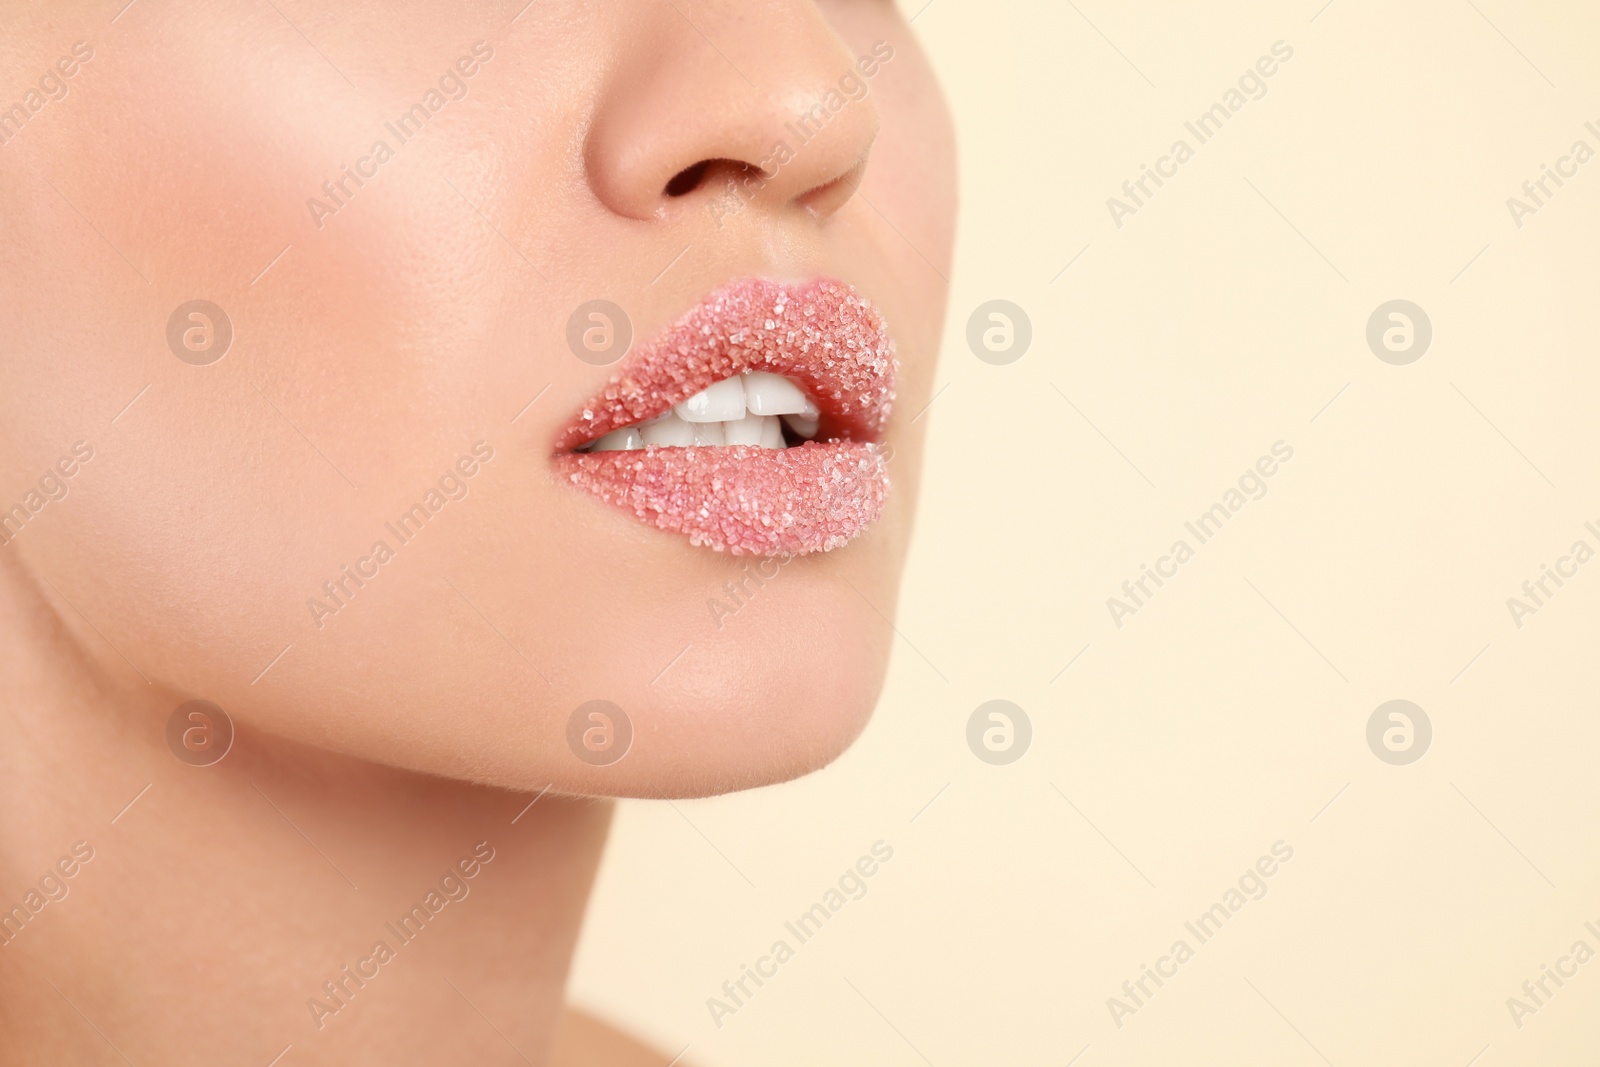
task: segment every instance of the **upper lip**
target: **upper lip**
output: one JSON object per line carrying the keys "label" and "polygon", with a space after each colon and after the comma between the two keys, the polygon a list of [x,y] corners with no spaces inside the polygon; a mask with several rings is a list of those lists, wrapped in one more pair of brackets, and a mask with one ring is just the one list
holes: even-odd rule
{"label": "upper lip", "polygon": [[816,401],[821,413],[817,438],[877,442],[885,428],[894,396],[894,344],[876,308],[847,283],[821,277],[798,285],[757,278],[734,282],[711,293],[677,321],[629,355],[600,392],[590,399],[557,436],[556,451],[570,451],[613,430],[651,419],[717,381],[748,370],[775,372],[793,380]]}

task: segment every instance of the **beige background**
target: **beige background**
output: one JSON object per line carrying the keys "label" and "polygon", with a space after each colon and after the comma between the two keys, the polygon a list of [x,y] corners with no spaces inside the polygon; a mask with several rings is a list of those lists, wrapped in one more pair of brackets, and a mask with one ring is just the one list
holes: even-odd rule
{"label": "beige background", "polygon": [[[1600,121],[1599,20],[1591,4],[1459,0],[1129,4],[932,0],[914,24],[944,76],[962,137],[964,212],[920,524],[898,619],[902,635],[878,715],[853,750],[827,771],[791,785],[697,803],[624,803],[574,971],[575,997],[700,1065],[1225,1064],[1578,1065],[1600,1057],[1600,961],[1589,963],[1519,1029],[1505,1002],[1600,922],[1595,656],[1600,560],[1589,564],[1518,630],[1505,602],[1600,520],[1595,325],[1600,159],[1589,164],[1518,230],[1505,201]],[[705,1003],[879,838],[895,859],[737,1014],[715,1028]],[[1280,438],[1295,458],[1124,627],[1114,626],[1105,603]],[[1281,38],[1295,57],[1120,230],[1104,203]],[[1280,838],[1295,857],[1120,1030],[1105,1004]],[[963,340],[968,315],[993,297],[1021,304],[1035,329],[1031,350],[1009,367],[980,363]],[[1409,367],[1380,363],[1363,338],[1371,311],[1393,297],[1416,301],[1433,320],[1433,347]],[[1430,751],[1409,767],[1383,764],[1365,744],[1368,715],[1393,697],[1418,702],[1435,727]],[[993,697],[1023,706],[1036,735],[1019,763],[989,767],[966,747],[967,716]]]}

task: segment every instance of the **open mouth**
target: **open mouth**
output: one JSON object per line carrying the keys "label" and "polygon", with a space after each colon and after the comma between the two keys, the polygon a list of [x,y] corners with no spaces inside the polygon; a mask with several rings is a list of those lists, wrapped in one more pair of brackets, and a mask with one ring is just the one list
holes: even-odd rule
{"label": "open mouth", "polygon": [[889,488],[885,453],[880,442],[894,396],[894,345],[876,309],[847,284],[824,279],[797,285],[752,278],[719,289],[630,358],[557,438],[555,463],[572,483],[660,528],[687,534],[692,543],[738,554],[796,555],[838,548],[879,518]]}
{"label": "open mouth", "polygon": [[761,371],[747,371],[716,382],[652,419],[611,431],[575,450],[581,452],[637,450],[649,447],[708,447],[735,445],[780,449],[815,439],[819,428],[820,407],[796,383],[783,376]]}

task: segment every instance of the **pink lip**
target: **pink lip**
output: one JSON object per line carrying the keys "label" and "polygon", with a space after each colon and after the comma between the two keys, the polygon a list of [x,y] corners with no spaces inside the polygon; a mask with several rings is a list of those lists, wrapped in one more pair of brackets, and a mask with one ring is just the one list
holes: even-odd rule
{"label": "pink lip", "polygon": [[[570,481],[654,526],[687,534],[692,543],[735,554],[796,555],[833,549],[853,539],[879,517],[888,489],[886,461],[879,443],[894,398],[894,345],[876,309],[847,284],[822,278],[799,286],[752,278],[719,289],[632,356],[557,438],[555,464]],[[748,446],[662,447],[595,453],[570,451],[614,429],[650,419],[717,381],[751,369],[782,374],[799,383],[821,408],[817,439],[781,451]]]}

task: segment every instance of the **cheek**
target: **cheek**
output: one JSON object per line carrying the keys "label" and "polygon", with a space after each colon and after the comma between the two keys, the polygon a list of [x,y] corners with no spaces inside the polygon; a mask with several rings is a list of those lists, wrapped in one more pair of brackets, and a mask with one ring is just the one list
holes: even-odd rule
{"label": "cheek", "polygon": [[[830,1],[820,5],[854,56],[873,56],[881,44],[893,48],[892,59],[879,61],[875,75],[863,78],[871,102],[881,114],[880,131],[872,147],[863,189],[869,199],[893,217],[903,236],[880,246],[892,255],[898,254],[910,269],[906,275],[931,292],[945,290],[954,236],[956,197],[956,154],[953,121],[936,77],[909,25],[888,5]],[[891,213],[885,205],[894,205],[899,211]]]}
{"label": "cheek", "polygon": [[[304,204],[380,133],[365,107],[357,115],[337,91],[305,100],[329,73],[295,64],[295,50],[261,49],[204,7],[181,19],[158,21],[118,57],[107,51],[41,145],[65,195],[105,233],[103,241],[63,204],[42,204],[19,220],[26,246],[65,253],[0,252],[21,271],[0,270],[0,326],[58,358],[7,365],[45,403],[25,416],[4,400],[6,452],[21,454],[27,437],[92,440],[98,454],[73,481],[57,535],[25,547],[30,560],[106,626],[141,671],[244,713],[272,714],[250,680],[281,650],[321,661],[306,601],[386,534],[383,523],[414,502],[479,438],[490,439],[512,414],[507,366],[486,324],[465,309],[501,299],[494,288],[515,273],[487,271],[483,221],[439,179],[438,159],[458,159],[443,128],[390,163],[319,231]],[[190,366],[164,350],[165,325],[175,306],[198,297],[219,304],[233,325],[232,349],[209,367]],[[401,589],[425,575],[439,587],[436,555],[449,545],[442,529],[379,580]],[[395,633],[368,635],[448,675],[451,646],[406,648],[401,619]],[[24,175],[0,165],[5,189],[27,187]],[[128,338],[151,338],[139,360],[127,359]],[[471,123],[470,99],[453,105],[463,125]],[[43,313],[11,310],[38,306],[38,292],[53,293]],[[83,583],[92,574],[117,575],[116,582]]]}
{"label": "cheek", "polygon": [[[882,128],[874,146],[864,187],[874,204],[895,204],[903,213],[894,217],[903,234],[901,255],[909,255],[919,268],[912,276],[930,290],[945,290],[953,244],[957,195],[955,143],[951,117],[933,73],[915,42],[907,34],[894,41],[895,55],[873,80],[873,96],[883,116]],[[893,253],[894,245],[883,245]]]}

